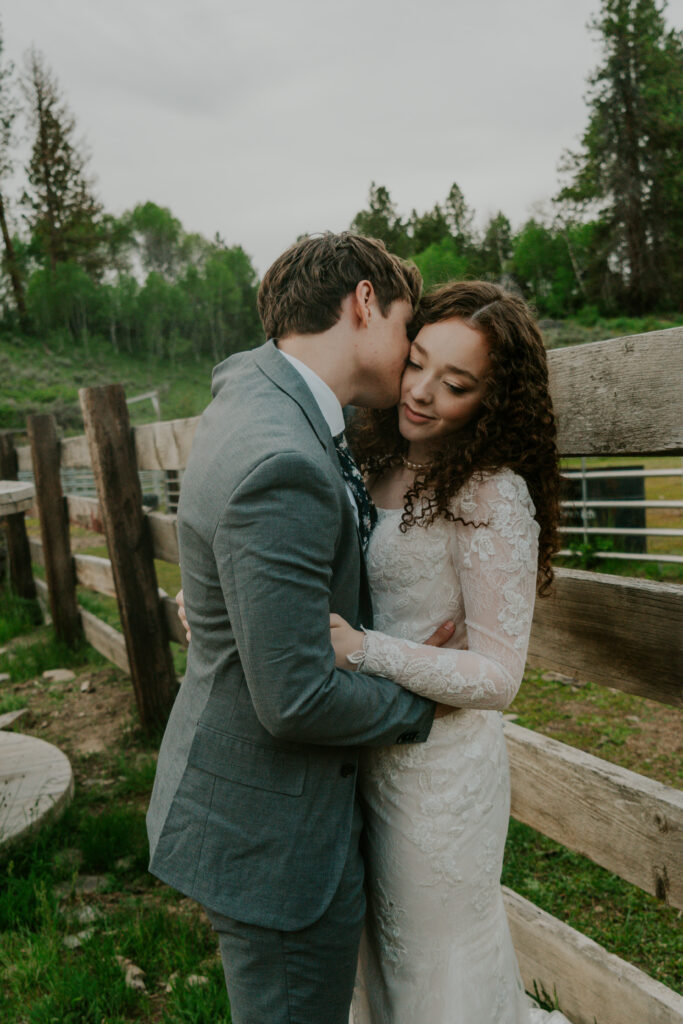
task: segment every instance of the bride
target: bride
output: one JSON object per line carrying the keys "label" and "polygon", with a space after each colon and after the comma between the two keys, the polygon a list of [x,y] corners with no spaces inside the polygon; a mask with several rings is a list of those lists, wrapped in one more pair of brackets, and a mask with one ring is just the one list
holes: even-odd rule
{"label": "bride", "polygon": [[[509,773],[500,711],[512,701],[522,680],[536,589],[546,591],[552,581],[551,554],[556,550],[559,482],[554,424],[543,343],[536,325],[523,301],[488,282],[450,284],[423,298],[397,409],[360,412],[353,425],[355,457],[368,478],[379,517],[367,552],[376,628],[359,633],[337,616],[330,618],[337,665],[383,676],[455,710],[435,721],[427,743],[366,751],[359,781],[364,807],[368,907],[352,1010],[353,1024],[569,1024],[562,1014],[534,1009],[521,983],[502,898],[500,878],[509,813]],[[423,643],[447,615],[456,629],[441,649]]]}

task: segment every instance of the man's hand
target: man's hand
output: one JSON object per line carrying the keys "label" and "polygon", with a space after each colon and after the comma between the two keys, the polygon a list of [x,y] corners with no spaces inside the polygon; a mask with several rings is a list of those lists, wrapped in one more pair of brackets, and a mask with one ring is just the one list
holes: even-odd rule
{"label": "man's hand", "polygon": [[425,644],[439,647],[446,643],[452,636],[455,629],[455,625],[453,621],[447,620],[440,626],[436,630],[425,642]]}
{"label": "man's hand", "polygon": [[182,588],[176,595],[175,599],[178,606],[178,616],[186,632],[186,638],[189,645],[191,638],[191,633],[185,611],[184,598]]}

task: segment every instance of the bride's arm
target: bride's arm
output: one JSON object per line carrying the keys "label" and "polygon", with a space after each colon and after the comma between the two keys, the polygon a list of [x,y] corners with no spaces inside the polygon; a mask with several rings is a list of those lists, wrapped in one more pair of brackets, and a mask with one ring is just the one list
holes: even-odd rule
{"label": "bride's arm", "polygon": [[503,709],[514,697],[522,680],[534,603],[537,568],[537,526],[534,521],[526,487],[522,480],[508,472],[496,474],[469,486],[461,504],[463,517],[481,525],[454,523],[452,553],[455,570],[459,578],[465,606],[468,650],[429,647],[369,630],[365,636],[362,668],[365,673],[382,675],[392,679],[406,688],[444,704],[460,707]]}

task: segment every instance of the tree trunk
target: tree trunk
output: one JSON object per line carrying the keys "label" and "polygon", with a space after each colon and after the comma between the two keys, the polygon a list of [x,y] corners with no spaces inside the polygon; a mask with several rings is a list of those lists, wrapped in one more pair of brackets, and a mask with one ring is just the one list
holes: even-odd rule
{"label": "tree trunk", "polygon": [[16,257],[6,221],[3,197],[0,193],[0,228],[2,232],[8,270],[14,295],[22,326],[26,325],[27,317],[23,286],[16,261]]}

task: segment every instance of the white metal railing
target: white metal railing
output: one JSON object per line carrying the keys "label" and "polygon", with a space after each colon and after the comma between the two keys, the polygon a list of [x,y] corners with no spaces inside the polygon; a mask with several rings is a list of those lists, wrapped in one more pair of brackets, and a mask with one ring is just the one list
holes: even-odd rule
{"label": "white metal railing", "polygon": [[[559,530],[563,535],[579,534],[587,547],[591,536],[619,536],[683,538],[683,528],[645,527],[620,527],[608,525],[596,526],[590,524],[596,519],[596,509],[683,509],[683,500],[677,499],[622,499],[588,498],[588,480],[625,478],[678,477],[683,480],[683,468],[633,469],[625,468],[594,470],[586,468],[586,460],[582,458],[580,470],[566,470],[561,474],[565,479],[581,481],[581,498],[561,501],[562,510],[581,513],[581,524],[560,525]],[[590,553],[596,558],[675,563],[683,565],[683,555],[672,552],[652,552],[599,550],[595,549]],[[557,553],[562,556],[571,556],[577,553],[567,547]]]}

